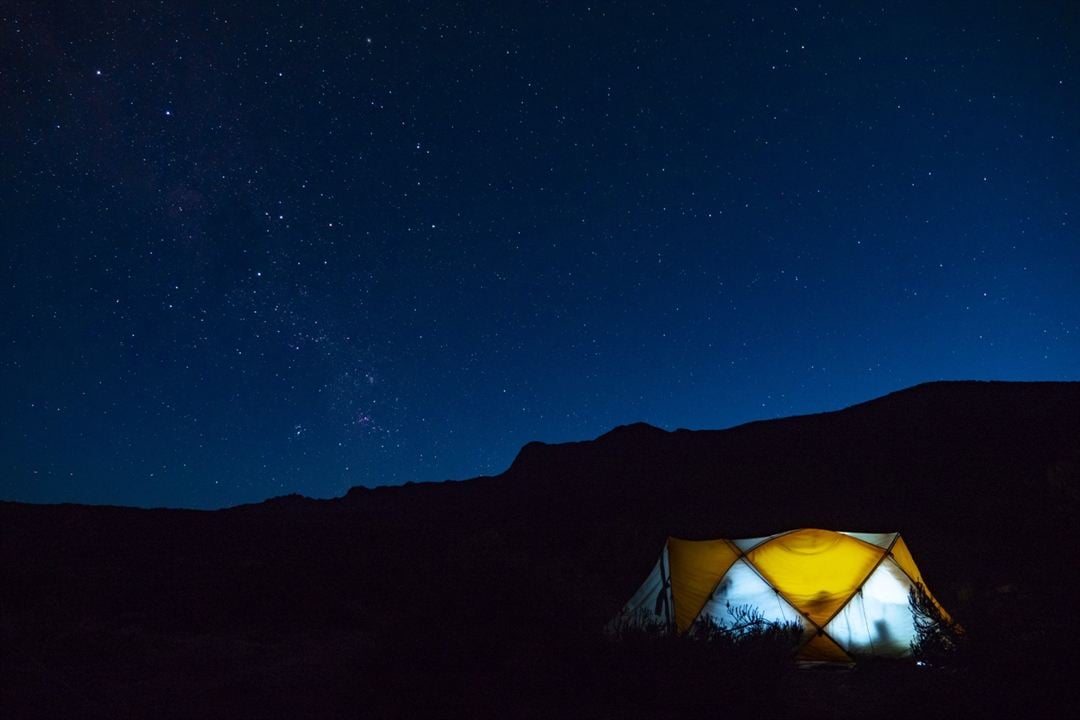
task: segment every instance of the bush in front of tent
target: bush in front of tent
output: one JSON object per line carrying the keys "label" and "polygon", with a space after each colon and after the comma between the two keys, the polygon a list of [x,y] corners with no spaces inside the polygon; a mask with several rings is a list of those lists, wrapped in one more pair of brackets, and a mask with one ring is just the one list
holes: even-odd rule
{"label": "bush in front of tent", "polygon": [[934,667],[954,667],[966,661],[966,638],[960,625],[944,614],[941,608],[920,583],[915,583],[909,593],[909,605],[913,618],[916,636],[911,645],[912,652],[917,662]]}

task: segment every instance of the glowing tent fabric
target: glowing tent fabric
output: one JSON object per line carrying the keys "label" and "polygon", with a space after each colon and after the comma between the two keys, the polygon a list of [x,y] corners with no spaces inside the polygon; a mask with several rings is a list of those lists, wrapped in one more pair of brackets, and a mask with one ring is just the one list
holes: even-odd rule
{"label": "glowing tent fabric", "polygon": [[810,529],[799,529],[766,537],[732,540],[689,541],[669,537],[653,570],[615,620],[641,622],[683,634],[705,619],[720,625],[731,625],[732,609],[748,606],[768,621],[795,622],[804,628],[800,659],[847,662],[860,655],[902,657],[910,655],[915,628],[908,600],[911,587],[923,580],[910,552],[898,533],[857,533]]}

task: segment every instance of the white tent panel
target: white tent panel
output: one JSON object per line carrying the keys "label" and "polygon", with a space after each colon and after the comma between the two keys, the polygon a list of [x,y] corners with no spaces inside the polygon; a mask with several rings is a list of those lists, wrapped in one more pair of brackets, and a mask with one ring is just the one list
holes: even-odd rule
{"label": "white tent panel", "polygon": [[854,597],[844,606],[827,626],[826,630],[836,643],[849,652],[857,652],[861,649],[871,647],[873,638],[867,617],[863,597],[857,593]]}
{"label": "white tent panel", "polygon": [[911,643],[915,636],[914,624],[908,601],[908,594],[911,587],[911,581],[890,557],[885,559],[865,582],[862,588],[824,629],[844,649],[853,654],[868,654],[899,657],[911,655]]}
{"label": "white tent panel", "polygon": [[808,624],[800,613],[796,610],[762,579],[760,575],[743,559],[739,559],[731,567],[719,583],[704,607],[700,616],[709,618],[718,625],[731,626],[736,620],[730,609],[742,606],[749,606],[761,614],[767,622],[786,622],[795,621],[807,628]]}

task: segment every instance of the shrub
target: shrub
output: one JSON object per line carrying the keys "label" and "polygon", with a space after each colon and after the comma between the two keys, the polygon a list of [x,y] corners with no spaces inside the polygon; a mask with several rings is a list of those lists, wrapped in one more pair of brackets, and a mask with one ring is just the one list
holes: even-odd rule
{"label": "shrub", "polygon": [[795,621],[783,622],[767,620],[759,610],[749,605],[729,606],[728,610],[732,619],[726,623],[718,623],[710,617],[700,617],[682,637],[676,636],[665,623],[659,623],[648,614],[621,618],[608,627],[608,635],[622,644],[670,645],[674,648],[688,644],[718,652],[732,652],[737,655],[773,655],[779,660],[786,656],[793,657],[803,633],[803,627]]}
{"label": "shrub", "polygon": [[597,678],[597,706],[592,714],[599,716],[638,717],[698,716],[715,713],[720,697],[727,716],[776,715],[782,708],[785,678],[795,669],[794,659],[803,630],[797,623],[780,623],[767,620],[752,607],[729,607],[731,620],[723,624],[701,617],[685,634],[677,635],[667,623],[656,623],[652,614],[620,619],[607,627],[604,655],[593,665],[604,668]]}
{"label": "shrub", "polygon": [[909,606],[913,617],[916,636],[911,645],[912,652],[917,661],[931,666],[944,667],[955,666],[961,662],[965,654],[966,640],[962,627],[947,616],[921,583],[916,583],[909,592]]}

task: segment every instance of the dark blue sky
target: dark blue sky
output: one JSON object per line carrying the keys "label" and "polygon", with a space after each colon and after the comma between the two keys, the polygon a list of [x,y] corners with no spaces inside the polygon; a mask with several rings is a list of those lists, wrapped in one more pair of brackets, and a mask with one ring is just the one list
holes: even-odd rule
{"label": "dark blue sky", "polygon": [[1080,379],[1080,17],[1076,3],[784,3],[337,3],[108,3],[45,4],[18,0],[0,14],[0,236],[2,246],[0,499],[217,507],[293,492],[326,498],[360,486],[501,472],[525,441],[587,439],[639,419],[664,427],[716,428],[756,419],[837,408],[933,379]]}

